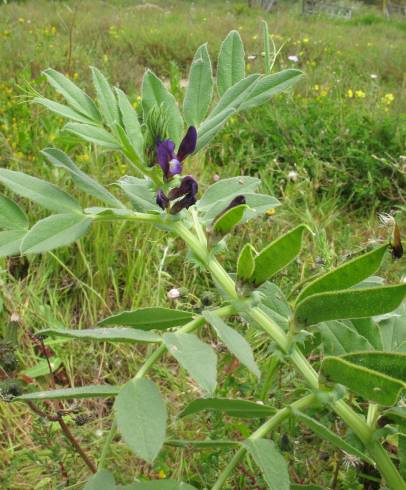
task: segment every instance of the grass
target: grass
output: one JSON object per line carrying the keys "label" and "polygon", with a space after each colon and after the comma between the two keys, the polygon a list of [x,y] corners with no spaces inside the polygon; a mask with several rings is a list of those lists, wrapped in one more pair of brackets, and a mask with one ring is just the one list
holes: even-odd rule
{"label": "grass", "polygon": [[[295,224],[306,222],[316,234],[301,262],[293,264],[278,280],[283,287],[310,273],[330,267],[387,236],[376,220],[376,210],[389,210],[406,203],[405,122],[405,50],[404,23],[386,20],[377,13],[360,11],[351,22],[319,18],[302,18],[297,8],[282,8],[270,16],[237,2],[158,2],[156,7],[146,7],[127,1],[102,2],[98,0],[56,2],[29,0],[0,6],[0,165],[25,171],[70,188],[65,175],[45,164],[38,151],[51,144],[67,150],[85,170],[107,183],[132,170],[116,157],[96,152],[61,132],[62,121],[28,102],[32,92],[49,93],[40,71],[49,66],[67,73],[85,87],[90,85],[88,65],[96,65],[130,94],[135,107],[143,70],[148,66],[167,79],[176,95],[180,96],[187,69],[196,48],[207,40],[214,60],[223,36],[233,28],[239,29],[246,45],[248,70],[254,73],[262,62],[259,20],[265,16],[278,46],[284,44],[276,69],[299,65],[307,75],[291,95],[277,97],[267,108],[233,118],[205,155],[188,161],[188,167],[207,185],[215,173],[223,177],[247,173],[262,177],[264,189],[284,201],[274,218],[240,230],[223,257],[231,268],[243,239],[253,236],[257,248]],[[184,246],[175,240],[163,243],[159,232],[145,227],[110,225],[96,228],[79,244],[44,256],[30,258],[28,268],[18,259],[2,261],[1,280],[2,301],[2,330],[16,329],[19,340],[17,355],[20,370],[36,365],[41,359],[28,334],[46,326],[88,327],[114,311],[148,305],[170,305],[193,310],[219,299],[211,293],[210,280],[190,263],[184,264]],[[0,443],[0,483],[6,489],[79,488],[89,474],[53,424],[45,423],[21,405],[0,404],[0,428],[5,435]],[[123,383],[144,360],[147,349],[69,342],[50,346],[63,363],[56,379],[60,385],[77,385],[96,382]],[[217,470],[229,460],[227,451],[198,451],[167,447],[152,466],[139,463],[117,439],[108,463],[118,465],[123,483],[137,476],[182,478],[202,489],[214,481]],[[293,480],[327,485],[337,464],[338,489],[362,488],[357,468],[343,471],[339,454],[315,437],[296,445],[297,428],[286,424],[277,438],[292,463]],[[175,421],[174,414],[198,393],[187,377],[168,357],[152,372],[171,408],[171,433],[186,439],[196,437],[196,419]],[[100,452],[104,433],[109,428],[111,404],[105,401],[82,401],[79,406],[87,421],[83,426],[73,412],[69,422],[85,447],[95,458]],[[256,398],[261,389],[225,353],[221,359],[219,395]],[[219,417],[200,416],[201,437],[224,438],[228,433],[242,437],[250,431],[251,422],[230,420],[227,424]],[[271,395],[274,405],[282,404],[280,382],[294,391],[302,385],[285,370],[272,384]],[[261,367],[268,363],[269,353],[260,335],[250,332]],[[256,488],[241,470],[230,488]],[[389,277],[398,277],[404,269],[404,262],[384,265]],[[172,304],[165,295],[173,286],[184,286],[182,297]],[[23,203],[33,217],[40,216],[37,207]],[[249,465],[243,470],[257,478],[257,489],[263,484]],[[48,377],[38,378],[38,386],[48,386]],[[288,60],[294,54],[299,62]]]}

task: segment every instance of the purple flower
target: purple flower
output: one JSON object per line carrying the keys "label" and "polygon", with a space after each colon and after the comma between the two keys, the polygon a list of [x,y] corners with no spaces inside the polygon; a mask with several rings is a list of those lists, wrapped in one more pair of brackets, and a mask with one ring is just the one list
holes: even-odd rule
{"label": "purple flower", "polygon": [[[156,203],[164,210],[169,209],[170,214],[178,214],[182,209],[186,209],[188,208],[196,203],[196,195],[198,191],[198,185],[194,178],[190,176],[185,176],[181,181],[179,187],[173,188],[169,192],[167,197],[161,188],[156,195]],[[175,201],[173,205],[170,208],[170,201]]]}
{"label": "purple flower", "polygon": [[157,159],[166,180],[170,180],[170,178],[182,172],[182,163],[184,159],[195,151],[197,139],[197,132],[195,127],[190,126],[180,145],[177,153],[175,153],[175,143],[171,140],[158,141],[157,146]]}

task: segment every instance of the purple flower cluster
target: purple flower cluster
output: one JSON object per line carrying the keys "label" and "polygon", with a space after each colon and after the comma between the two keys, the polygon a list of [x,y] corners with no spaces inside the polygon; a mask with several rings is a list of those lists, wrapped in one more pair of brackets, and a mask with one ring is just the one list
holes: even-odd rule
{"label": "purple flower cluster", "polygon": [[[165,181],[169,181],[176,175],[181,174],[182,170],[182,163],[186,157],[195,151],[197,139],[197,131],[192,125],[188,130],[180,145],[177,153],[175,153],[175,145],[173,141],[169,139],[157,142],[157,160],[163,172]],[[172,214],[178,214],[182,209],[186,209],[196,203],[196,196],[198,189],[198,185],[195,179],[190,176],[185,176],[181,181],[179,187],[173,188],[169,191],[167,196],[161,188],[157,193],[156,202],[163,210],[168,210]],[[175,201],[171,207],[171,201]]]}

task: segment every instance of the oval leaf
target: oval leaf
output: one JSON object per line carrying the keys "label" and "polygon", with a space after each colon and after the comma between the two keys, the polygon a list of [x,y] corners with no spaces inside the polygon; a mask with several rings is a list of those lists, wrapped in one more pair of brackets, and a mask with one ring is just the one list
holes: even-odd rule
{"label": "oval leaf", "polygon": [[300,252],[302,243],[302,238],[304,230],[308,228],[304,225],[300,225],[283,236],[272,242],[260,252],[255,259],[255,268],[252,276],[252,280],[257,286],[269,279],[274,275],[293,261]]}
{"label": "oval leaf", "polygon": [[190,375],[203,390],[210,394],[214,392],[216,387],[217,367],[217,358],[215,353],[212,348],[202,341],[195,334],[179,333],[167,333],[163,335],[163,340],[169,352]]}
{"label": "oval leaf", "polygon": [[86,141],[100,146],[107,149],[120,149],[120,146],[114,137],[107,131],[103,128],[90,125],[86,124],[76,123],[67,123],[63,129],[77,136]]}
{"label": "oval leaf", "polygon": [[187,323],[193,319],[193,313],[184,311],[158,307],[149,307],[145,308],[141,308],[133,311],[127,311],[108,317],[100,322],[98,323],[101,325],[120,325],[134,327],[143,330],[150,330],[155,329],[160,330],[164,330],[172,327],[181,326]]}
{"label": "oval leaf", "polygon": [[48,81],[58,93],[62,95],[70,106],[80,113],[97,122],[101,121],[101,117],[97,108],[92,99],[63,74],[52,69],[46,69],[43,73],[46,77]]}
{"label": "oval leaf", "polygon": [[144,343],[149,343],[160,342],[161,338],[153,333],[131,328],[97,328],[95,329],[84,329],[80,330],[64,329],[48,329],[42,330],[37,334],[55,337],[60,337],[78,339],[115,342]]}
{"label": "oval leaf", "polygon": [[83,489],[84,490],[116,490],[117,488],[113,475],[107,470],[101,469],[89,479]]}
{"label": "oval leaf", "polygon": [[71,214],[64,214],[52,215],[44,219],[37,222],[24,237],[21,244],[21,252],[25,254],[38,253],[42,253],[62,246],[66,246],[79,239],[87,232],[92,220],[83,215],[70,213]]}
{"label": "oval leaf", "polygon": [[48,182],[26,174],[21,172],[14,171],[2,168],[0,171],[0,181],[13,192],[38,204],[49,210],[62,213],[82,210],[78,202],[68,194]]}
{"label": "oval leaf", "polygon": [[22,240],[27,232],[24,230],[7,230],[0,232],[0,257],[12,256],[16,255],[20,255],[20,251]]}
{"label": "oval leaf", "polygon": [[28,227],[28,220],[24,212],[15,202],[8,198],[4,196],[0,195],[0,228],[8,230],[26,230]]}
{"label": "oval leaf", "polygon": [[117,421],[118,429],[124,440],[130,448],[137,456],[150,463],[152,463],[158,454],[165,440],[167,416],[166,406],[156,385],[147,379],[130,380],[123,388],[122,388],[115,401],[114,407]]}
{"label": "oval leaf", "polygon": [[214,329],[219,337],[233,355],[244,365],[258,378],[260,378],[261,374],[259,369],[255,361],[253,353],[250,345],[243,336],[239,334],[236,330],[230,327],[219,317],[213,313],[208,311],[203,312],[203,316]]}
{"label": "oval leaf", "polygon": [[365,318],[390,312],[396,309],[401,303],[406,294],[406,284],[388,286],[358,289],[354,289],[334,292],[321,293],[310,296],[297,305],[295,313],[295,322],[300,326],[314,325],[323,321],[356,318]]}
{"label": "oval leaf", "polygon": [[214,223],[213,228],[215,232],[221,234],[225,234],[229,232],[243,219],[244,213],[247,208],[247,204],[244,204],[233,207],[222,214]]}
{"label": "oval leaf", "polygon": [[268,486],[272,490],[290,490],[290,482],[287,463],[283,456],[281,455],[273,441],[266,439],[260,439],[252,440],[248,439],[243,444],[260,469]]}
{"label": "oval leaf", "polygon": [[184,100],[183,109],[185,120],[188,125],[197,127],[206,115],[212,98],[213,86],[211,62],[206,43],[198,48],[194,56],[190,70],[188,84]]}
{"label": "oval leaf", "polygon": [[251,244],[247,243],[242,249],[238,258],[237,265],[237,277],[243,280],[249,280],[252,275],[254,271],[255,265],[255,258],[256,252],[254,248]]}
{"label": "oval leaf", "polygon": [[358,395],[364,398],[378,403],[384,405],[394,405],[405,388],[405,383],[374,370],[359,366],[350,362],[343,357],[326,357],[323,361],[321,367],[321,373],[325,380],[330,382],[342,384]]}
{"label": "oval leaf", "polygon": [[83,191],[93,196],[101,201],[114,207],[123,207],[120,201],[99,183],[78,168],[74,162],[70,158],[70,157],[60,150],[55,148],[46,148],[40,152],[47,158],[47,160],[55,166],[66,170],[71,176],[76,185]]}
{"label": "oval leaf", "polygon": [[21,374],[25,375],[31,378],[35,378],[49,375],[50,371],[49,366],[51,366],[52,373],[60,367],[62,363],[61,359],[57,357],[52,357],[49,361],[49,365],[47,359],[42,359],[39,363],[32,367],[21,371]]}
{"label": "oval leaf", "polygon": [[375,273],[379,268],[386,250],[389,246],[385,245],[375,249],[368,253],[364,254],[349,261],[326,274],[316,279],[303,289],[297,298],[296,302],[298,303],[303,300],[308,296],[321,292],[341,290],[349,288],[359,283]]}
{"label": "oval leaf", "polygon": [[255,177],[245,176],[241,176],[221,180],[211,185],[206,191],[202,197],[198,202],[199,209],[206,210],[219,201],[227,201],[227,204],[235,197],[239,195],[244,195],[249,192],[254,192],[260,184],[260,180]]}
{"label": "oval leaf", "polygon": [[138,157],[141,162],[144,160],[144,142],[141,127],[138,118],[137,113],[132,106],[125,93],[116,87],[116,91],[123,127],[128,138]]}
{"label": "oval leaf", "polygon": [[245,77],[245,56],[243,43],[240,35],[238,31],[232,30],[227,36],[220,47],[217,70],[217,85],[220,96],[221,96],[232,86]]}
{"label": "oval leaf", "polygon": [[59,389],[29,393],[24,394],[14,398],[13,401],[25,401],[52,400],[75,399],[89,398],[108,397],[116,396],[120,390],[120,386],[104,385],[91,385],[89,386]]}
{"label": "oval leaf", "polygon": [[119,121],[118,110],[116,99],[112,90],[105,76],[95,67],[91,67],[92,77],[97,96],[97,100],[100,108],[100,111],[106,121],[107,125],[112,126]]}
{"label": "oval leaf", "polygon": [[276,410],[272,407],[250,401],[219,398],[205,398],[192,401],[180,414],[180,418],[207,410],[217,412],[221,412],[233,417],[248,418],[262,418],[274,414]]}

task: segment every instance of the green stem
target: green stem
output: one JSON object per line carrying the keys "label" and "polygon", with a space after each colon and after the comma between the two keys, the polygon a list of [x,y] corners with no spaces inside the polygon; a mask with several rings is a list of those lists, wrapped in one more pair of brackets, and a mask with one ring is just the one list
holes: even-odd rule
{"label": "green stem", "polygon": [[[134,380],[141,379],[155,363],[167,350],[166,346],[162,344],[148,357],[132,379]],[[98,470],[103,468],[112,441],[117,429],[116,419],[113,419],[113,422],[104,444],[98,466]],[[199,316],[186,324],[177,331],[179,333],[189,333],[204,325],[206,322],[205,317]],[[234,308],[229,305],[217,309],[213,312],[220,317],[225,317],[229,316],[235,312]]]}
{"label": "green stem", "polygon": [[[362,441],[374,459],[386,482],[392,490],[406,490],[406,483],[402,478],[389,456],[379,443],[373,440],[371,427],[369,427],[364,418],[359,415],[342,400],[330,404],[335,412],[340,416]],[[292,362],[305,379],[311,388],[319,389],[318,375],[309,362],[296,346],[290,347],[290,342],[283,329],[258,307],[253,307],[248,310],[248,317],[254,322],[259,324],[289,357]],[[176,223],[173,228],[189,246],[193,252],[207,267],[211,273],[213,278],[229,299],[234,300],[238,298],[234,282],[217,260],[211,256],[206,248],[202,246],[198,239],[181,223]]]}
{"label": "green stem", "polygon": [[[279,425],[291,414],[292,410],[303,410],[312,404],[315,400],[315,395],[310,394],[284,408],[279,410],[266,422],[248,437],[248,441],[255,441],[265,436]],[[240,447],[221,474],[212,488],[212,490],[220,490],[236,466],[244,457],[247,451],[245,447]]]}

